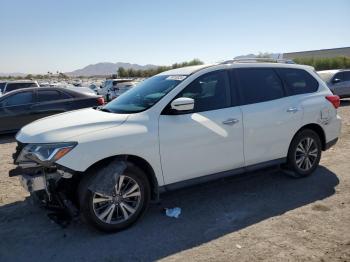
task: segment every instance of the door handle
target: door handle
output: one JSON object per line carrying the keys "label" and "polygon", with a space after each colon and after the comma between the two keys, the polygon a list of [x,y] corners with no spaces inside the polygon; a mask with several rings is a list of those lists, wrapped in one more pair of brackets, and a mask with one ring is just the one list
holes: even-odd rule
{"label": "door handle", "polygon": [[290,113],[295,113],[299,111],[299,109],[295,107],[291,107],[287,109],[287,112]]}
{"label": "door handle", "polygon": [[233,125],[239,122],[239,120],[237,119],[228,119],[222,122],[222,123],[226,125]]}

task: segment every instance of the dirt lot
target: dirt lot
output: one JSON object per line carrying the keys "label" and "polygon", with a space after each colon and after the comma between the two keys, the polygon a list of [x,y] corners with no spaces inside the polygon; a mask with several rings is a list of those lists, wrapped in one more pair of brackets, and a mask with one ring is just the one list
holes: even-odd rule
{"label": "dirt lot", "polygon": [[[212,183],[181,190],[163,195],[161,204],[152,206],[142,221],[126,231],[107,235],[94,231],[79,223],[74,223],[65,229],[50,221],[46,215],[47,212],[32,205],[26,200],[27,194],[21,187],[17,178],[8,178],[8,171],[11,167],[11,156],[16,144],[11,136],[0,136],[0,261],[149,261],[153,260],[180,261],[186,260],[201,261],[250,261],[254,260],[283,261],[350,261],[350,101],[343,101],[339,111],[343,119],[343,126],[341,139],[336,146],[323,154],[321,165],[313,176],[303,179],[292,179],[287,177],[280,171],[271,169],[247,174]],[[163,215],[161,211],[162,207],[172,207],[177,205],[183,209],[179,219],[169,218]]]}

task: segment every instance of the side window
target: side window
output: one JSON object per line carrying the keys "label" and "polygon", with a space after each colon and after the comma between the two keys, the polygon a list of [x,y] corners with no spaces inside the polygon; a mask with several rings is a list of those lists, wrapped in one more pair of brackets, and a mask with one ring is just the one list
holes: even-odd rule
{"label": "side window", "polygon": [[284,92],[283,85],[281,81],[273,69],[267,68],[241,68],[237,70],[238,77],[240,84],[240,91],[242,98],[242,104],[250,104],[273,100],[278,99],[284,97]]}
{"label": "side window", "polygon": [[32,92],[23,92],[12,95],[4,100],[3,100],[1,104],[4,106],[15,106],[20,105],[31,104],[33,101],[33,97]]}
{"label": "side window", "polygon": [[347,72],[343,72],[343,81],[350,81],[350,71],[345,71]]}
{"label": "side window", "polygon": [[38,90],[37,97],[38,95],[38,102],[45,102],[58,100],[63,99],[65,98],[61,95],[61,93],[55,90]]}
{"label": "side window", "polygon": [[186,97],[194,99],[195,103],[193,112],[200,112],[214,110],[229,107],[230,105],[229,80],[227,71],[217,71],[208,73],[199,77],[191,83],[183,90],[176,97]]}
{"label": "side window", "polygon": [[332,81],[336,82],[333,80],[338,79],[339,81],[340,82],[344,81],[344,79],[343,72],[338,72],[340,73],[336,73],[332,79]]}
{"label": "side window", "polygon": [[278,71],[285,83],[287,88],[288,94],[293,95],[308,93],[316,92],[318,88],[319,85],[317,80],[312,77],[309,73],[304,70],[300,69],[283,68],[279,68]]}

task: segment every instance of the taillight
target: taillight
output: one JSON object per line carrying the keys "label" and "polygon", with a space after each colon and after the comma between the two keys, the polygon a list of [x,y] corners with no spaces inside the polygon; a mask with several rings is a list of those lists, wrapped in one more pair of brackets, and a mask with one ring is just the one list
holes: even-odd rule
{"label": "taillight", "polygon": [[340,105],[340,97],[337,95],[330,95],[326,96],[326,99],[330,102],[331,102],[333,106],[337,109]]}
{"label": "taillight", "polygon": [[104,98],[102,97],[98,97],[97,100],[98,105],[104,105],[105,103]]}

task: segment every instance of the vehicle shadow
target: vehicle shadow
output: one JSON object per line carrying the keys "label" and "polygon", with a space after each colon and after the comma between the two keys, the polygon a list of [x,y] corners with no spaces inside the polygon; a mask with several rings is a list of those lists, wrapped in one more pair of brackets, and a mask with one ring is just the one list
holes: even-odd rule
{"label": "vehicle shadow", "polygon": [[[339,182],[337,175],[321,165],[313,176],[301,179],[288,178],[282,171],[271,169],[249,173],[198,186],[188,188],[164,194],[160,205],[153,205],[142,220],[127,230],[113,234],[104,234],[96,231],[80,223],[74,223],[65,229],[49,221],[42,210],[31,206],[25,201],[12,204],[0,208],[0,260],[35,261],[39,258],[45,261],[128,261],[133,260],[151,261],[163,258],[200,245],[223,236],[260,222],[264,220],[328,197],[335,193],[335,187]],[[178,219],[166,217],[161,210],[165,207],[177,207],[182,207],[182,213]]]}
{"label": "vehicle shadow", "polygon": [[2,144],[11,143],[16,141],[15,138],[15,133],[11,133],[9,134],[1,134],[0,137],[0,144]]}

